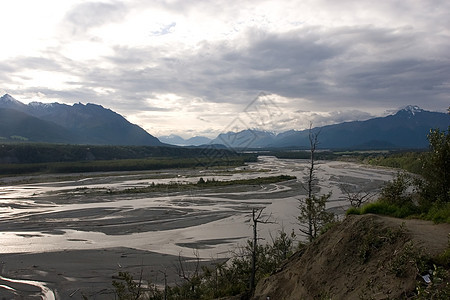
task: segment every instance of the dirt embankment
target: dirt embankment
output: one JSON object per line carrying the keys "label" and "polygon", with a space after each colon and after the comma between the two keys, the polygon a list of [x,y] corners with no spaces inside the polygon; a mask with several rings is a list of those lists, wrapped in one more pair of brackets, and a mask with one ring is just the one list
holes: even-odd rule
{"label": "dirt embankment", "polygon": [[342,223],[324,234],[302,251],[296,254],[277,272],[259,283],[253,300],[281,299],[399,299],[414,296],[418,282],[423,281],[421,274],[426,257],[433,257],[445,251],[449,246],[450,224],[443,224],[435,225],[429,222],[418,220],[404,220],[372,215],[349,216]]}

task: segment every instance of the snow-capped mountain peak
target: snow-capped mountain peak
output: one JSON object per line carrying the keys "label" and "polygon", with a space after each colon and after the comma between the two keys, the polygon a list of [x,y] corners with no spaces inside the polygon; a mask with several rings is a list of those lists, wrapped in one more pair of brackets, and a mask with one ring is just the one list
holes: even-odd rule
{"label": "snow-capped mountain peak", "polygon": [[418,106],[416,105],[408,105],[400,110],[399,112],[404,112],[408,113],[412,115],[415,115],[417,113],[423,112],[425,111]]}
{"label": "snow-capped mountain peak", "polygon": [[58,105],[63,105],[55,102],[53,103],[46,103],[34,101],[28,104],[28,106],[33,108],[36,109],[48,109],[54,107]]}
{"label": "snow-capped mountain peak", "polygon": [[18,106],[24,106],[26,105],[17,100],[10,95],[8,94],[6,94],[1,97],[0,98],[0,106],[3,107],[10,108],[14,108]]}
{"label": "snow-capped mountain peak", "polygon": [[4,95],[0,98],[2,102],[16,102],[18,101],[11,96],[12,95],[6,94]]}

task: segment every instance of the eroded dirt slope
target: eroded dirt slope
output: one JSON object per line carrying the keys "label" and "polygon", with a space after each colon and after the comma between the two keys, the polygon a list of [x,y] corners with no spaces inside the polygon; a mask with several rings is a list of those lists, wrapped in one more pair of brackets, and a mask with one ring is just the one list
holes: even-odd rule
{"label": "eroded dirt slope", "polygon": [[449,244],[450,224],[443,224],[435,225],[429,222],[418,220],[404,220],[372,215],[348,216],[343,222],[320,237],[301,252],[297,253],[277,272],[259,283],[256,289],[254,300],[279,299],[391,299],[407,298],[414,295],[419,273],[417,263],[420,257],[436,255],[445,251]]}

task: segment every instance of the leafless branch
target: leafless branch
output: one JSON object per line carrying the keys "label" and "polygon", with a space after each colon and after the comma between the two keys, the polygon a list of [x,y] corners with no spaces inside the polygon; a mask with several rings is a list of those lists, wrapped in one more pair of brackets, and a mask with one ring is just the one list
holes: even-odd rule
{"label": "leafless branch", "polygon": [[370,201],[374,196],[374,194],[370,192],[366,191],[358,191],[354,192],[350,191],[350,186],[348,185],[342,185],[341,188],[342,190],[345,194],[345,199],[350,202],[350,205],[357,208],[361,207],[364,204]]}

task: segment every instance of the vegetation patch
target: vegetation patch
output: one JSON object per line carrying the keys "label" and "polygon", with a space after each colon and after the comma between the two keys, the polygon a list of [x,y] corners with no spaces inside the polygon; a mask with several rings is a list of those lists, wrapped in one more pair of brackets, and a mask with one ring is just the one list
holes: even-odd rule
{"label": "vegetation patch", "polygon": [[201,188],[219,187],[223,187],[237,185],[254,185],[271,184],[284,181],[296,179],[296,176],[284,175],[278,175],[280,176],[260,177],[249,179],[243,179],[224,181],[215,180],[215,179],[205,181],[202,177],[197,183],[181,183],[175,182],[167,184],[152,184],[146,187],[141,187],[126,189],[118,191],[108,190],[108,193],[113,194],[145,193],[151,192],[166,191],[174,191],[189,190]]}
{"label": "vegetation patch", "polygon": [[439,203],[434,203],[432,207],[423,215],[423,219],[432,221],[436,223],[450,223],[450,203],[443,203],[437,202]]}
{"label": "vegetation patch", "polygon": [[[158,288],[149,281],[142,280],[142,271],[136,279],[129,272],[119,272],[118,276],[114,276],[113,285],[117,299],[195,299],[214,299],[239,295],[239,299],[249,299],[249,278],[252,272],[253,243],[249,239],[244,246],[238,247],[228,261],[221,261],[211,265],[200,266],[198,257],[189,261],[180,257],[176,268],[182,281],[175,285],[170,285],[166,282],[162,288]],[[258,245],[256,252],[258,264],[255,279],[260,280],[267,277],[275,270],[281,267],[286,260],[293,254],[296,249],[294,241],[296,236],[280,231],[270,244]]]}
{"label": "vegetation patch", "polygon": [[418,266],[419,274],[416,286],[416,291],[417,299],[435,299],[442,300],[450,299],[450,238],[449,240],[449,244],[446,250],[435,257],[430,258],[425,256],[420,257],[418,261]]}
{"label": "vegetation patch", "polygon": [[[400,218],[413,217],[429,220],[439,223],[445,222],[450,224],[450,126],[448,131],[431,130],[428,136],[430,144],[430,151],[426,153],[419,153],[407,154],[389,159],[384,159],[384,161],[394,161],[401,162],[400,166],[413,172],[417,173],[417,175],[413,175],[403,172],[399,172],[394,180],[390,181],[383,187],[380,198],[374,203],[369,203],[361,207],[353,207],[347,211],[347,214],[362,214],[371,213],[391,216]],[[421,167],[416,167],[419,163]]]}
{"label": "vegetation patch", "polygon": [[247,162],[257,160],[253,155],[239,155],[234,157],[216,158],[213,160],[207,157],[157,157],[141,159],[130,159],[110,160],[88,161],[64,162],[34,163],[26,164],[0,164],[2,175],[46,174],[51,173],[70,173],[93,172],[128,171],[156,170],[180,168],[199,168],[223,166],[240,166]]}
{"label": "vegetation patch", "polygon": [[387,153],[368,156],[362,159],[363,162],[371,165],[402,169],[415,174],[420,174],[422,171],[423,164],[427,156],[427,152],[421,151],[416,151],[414,152],[391,152]]}
{"label": "vegetation patch", "polygon": [[[310,159],[311,154],[309,150],[302,150],[300,151],[273,151],[269,153],[268,154],[276,157],[280,159]],[[315,159],[322,160],[332,160],[337,159],[342,155],[338,153],[331,151],[317,151],[315,154]]]}

